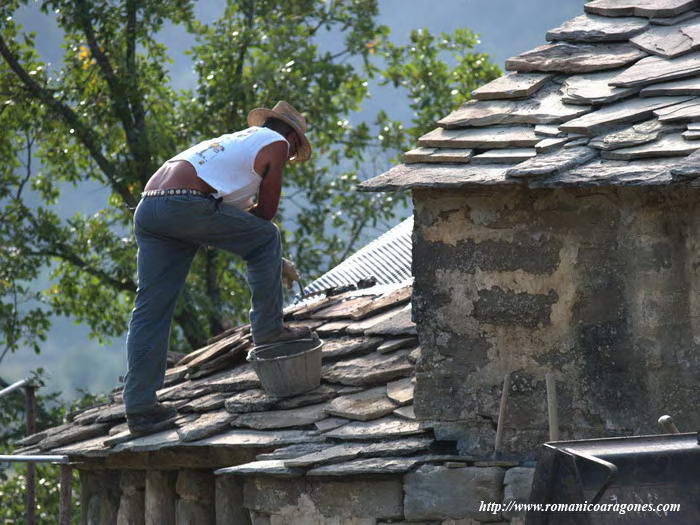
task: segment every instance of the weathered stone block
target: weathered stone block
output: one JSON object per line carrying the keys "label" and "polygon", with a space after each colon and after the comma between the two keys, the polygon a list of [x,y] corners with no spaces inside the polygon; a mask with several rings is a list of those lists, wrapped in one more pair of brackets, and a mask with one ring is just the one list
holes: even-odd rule
{"label": "weathered stone block", "polygon": [[177,472],[173,471],[149,470],[146,472],[145,495],[145,521],[146,525],[160,525],[164,523],[175,523],[176,491],[175,491]]}
{"label": "weathered stone block", "polygon": [[233,476],[217,476],[215,482],[215,503],[216,525],[253,525],[249,511],[243,506],[243,479]]}
{"label": "weathered stone block", "polygon": [[145,523],[145,472],[137,470],[126,470],[121,472],[120,487],[122,492],[117,517],[117,525],[140,525]]}
{"label": "weathered stone block", "polygon": [[116,525],[121,493],[119,485],[120,475],[119,471],[105,470],[81,471],[81,485],[83,493],[81,495],[81,523],[88,525]]}
{"label": "weathered stone block", "polygon": [[176,491],[179,497],[176,504],[176,525],[196,525],[215,522],[215,504],[214,475],[209,471],[205,471],[185,469],[180,471],[177,478]]}
{"label": "weathered stone block", "polygon": [[[529,501],[535,470],[534,468],[516,467],[506,471],[504,478],[504,490],[503,501],[504,505],[508,505],[510,501],[515,501],[521,503],[526,503]],[[525,512],[504,512],[503,517],[510,520],[516,517],[524,518]]]}
{"label": "weathered stone block", "polygon": [[502,498],[503,469],[492,467],[483,468],[473,467],[451,469],[441,466],[425,465],[416,471],[404,476],[404,509],[406,520],[428,520],[476,518],[482,521],[497,521],[501,517],[488,512],[479,512],[480,502],[500,502]]}

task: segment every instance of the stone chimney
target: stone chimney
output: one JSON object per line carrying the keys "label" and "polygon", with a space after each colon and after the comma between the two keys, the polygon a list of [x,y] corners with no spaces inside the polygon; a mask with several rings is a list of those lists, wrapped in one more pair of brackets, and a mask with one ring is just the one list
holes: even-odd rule
{"label": "stone chimney", "polygon": [[505,375],[511,376],[504,425],[504,453],[524,457],[533,454],[537,444],[549,440],[545,373],[555,377],[561,440],[656,433],[658,416],[671,414],[683,432],[700,428],[700,251],[700,196],[697,179],[700,171],[700,54],[689,30],[700,27],[693,1],[628,1],[596,0],[585,5],[586,13],[547,33],[550,43],[506,61],[509,74],[473,92],[474,99],[438,122],[439,127],[420,138],[418,148],[406,154],[405,163],[361,185],[365,191],[412,190],[415,209],[413,243],[414,315],[423,352],[417,373],[415,411],[418,418],[432,423],[439,438],[459,440],[461,452],[483,456],[492,453]]}

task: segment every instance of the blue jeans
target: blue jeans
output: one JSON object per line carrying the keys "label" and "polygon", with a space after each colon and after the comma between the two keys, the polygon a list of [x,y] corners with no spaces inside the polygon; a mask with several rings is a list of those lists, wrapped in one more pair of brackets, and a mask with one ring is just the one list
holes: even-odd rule
{"label": "blue jeans", "polygon": [[280,233],[275,224],[208,197],[189,195],[145,196],[137,207],[134,219],[134,229],[138,247],[137,267],[138,273],[138,287],[127,338],[127,356],[128,368],[124,390],[124,399],[127,413],[137,412],[156,404],[156,391],[163,386],[171,322],[178,295],[184,283],[194,257],[200,245],[207,245],[226,250],[242,257],[247,262],[247,280],[252,293],[251,329],[254,340],[265,339],[275,335],[282,327],[283,294],[281,280],[281,256]]}

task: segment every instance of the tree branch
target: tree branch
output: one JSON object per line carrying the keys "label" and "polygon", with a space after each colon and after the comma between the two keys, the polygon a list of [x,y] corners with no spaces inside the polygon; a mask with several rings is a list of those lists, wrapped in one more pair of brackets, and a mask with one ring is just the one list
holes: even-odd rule
{"label": "tree branch", "polygon": [[101,153],[99,144],[100,140],[78,117],[70,107],[53,97],[49,90],[39,85],[24,69],[10,50],[0,34],[0,54],[31,94],[43,102],[55,112],[62,116],[63,120],[74,129],[75,133],[112,185],[114,189],[130,207],[136,206],[136,202],[126,186],[117,180],[115,166]]}

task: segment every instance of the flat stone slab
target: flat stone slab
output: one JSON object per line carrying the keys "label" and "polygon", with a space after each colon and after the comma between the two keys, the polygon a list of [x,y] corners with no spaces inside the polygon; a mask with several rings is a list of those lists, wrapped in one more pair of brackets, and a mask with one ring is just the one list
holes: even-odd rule
{"label": "flat stone slab", "polygon": [[370,304],[374,300],[374,296],[360,296],[346,299],[325,308],[318,310],[311,314],[312,319],[332,320],[337,319],[344,319],[350,317],[350,312],[357,308]]}
{"label": "flat stone slab", "polygon": [[691,120],[698,120],[700,117],[700,99],[695,99],[684,103],[660,109],[653,112],[659,119],[659,121],[663,123],[684,122]]}
{"label": "flat stone slab", "polygon": [[550,152],[560,148],[573,139],[569,137],[564,137],[560,138],[548,138],[543,140],[536,145],[535,150],[537,154]]}
{"label": "flat stone slab", "polygon": [[640,97],[673,96],[692,95],[696,96],[700,95],[700,77],[692,77],[690,78],[656,84],[643,88],[640,93]]}
{"label": "flat stone slab", "polygon": [[511,58],[506,61],[506,69],[510,71],[527,72],[554,72],[575,74],[619,68],[632,64],[644,57],[646,53],[628,43],[588,44],[573,44],[565,42],[556,43],[540,46],[535,49]]}
{"label": "flat stone slab", "polygon": [[416,337],[405,337],[401,338],[394,338],[386,340],[379,345],[376,350],[380,353],[389,353],[402,348],[411,347],[417,345],[418,341]]}
{"label": "flat stone slab", "polygon": [[567,136],[567,133],[560,130],[558,125],[548,125],[544,124],[535,126],[535,134],[540,137],[555,138],[559,138]]}
{"label": "flat stone slab", "polygon": [[412,286],[403,286],[384,294],[373,301],[369,304],[355,309],[351,312],[350,317],[356,321],[365,319],[369,317],[373,317],[380,313],[391,309],[392,308],[408,302],[411,298],[412,294]]}
{"label": "flat stone slab", "polygon": [[666,58],[673,58],[700,49],[700,23],[694,21],[676,26],[653,26],[648,30],[630,40],[632,44],[649,53]]}
{"label": "flat stone slab", "polygon": [[394,414],[401,417],[406,419],[415,421],[417,419],[415,413],[413,404],[407,406],[398,408],[394,410]]}
{"label": "flat stone slab", "polygon": [[655,142],[634,147],[601,152],[601,156],[606,159],[613,160],[633,160],[646,158],[687,156],[692,153],[700,149],[700,143],[693,141],[687,141],[679,134],[670,134],[662,137]]}
{"label": "flat stone slab", "polygon": [[366,440],[387,439],[424,433],[424,431],[418,422],[410,421],[393,416],[387,416],[377,420],[362,422],[353,422],[326,433],[323,435],[327,437],[348,440]]}
{"label": "flat stone slab", "polygon": [[381,338],[355,337],[341,337],[343,338],[330,339],[325,342],[322,348],[322,359],[336,359],[342,357],[373,352],[383,341]]}
{"label": "flat stone slab", "polygon": [[573,187],[585,185],[591,186],[665,186],[672,183],[671,168],[678,166],[682,160],[665,158],[657,159],[639,160],[632,162],[628,161],[596,160],[586,165],[565,172],[549,178],[537,179],[528,183],[530,188],[544,188]]}
{"label": "flat stone slab", "polygon": [[256,461],[236,466],[222,468],[214,471],[214,475],[268,475],[280,477],[297,477],[304,474],[303,469],[287,467],[282,460],[264,460],[262,461]]}
{"label": "flat stone slab", "polygon": [[315,423],[315,426],[319,432],[325,432],[339,427],[350,422],[350,420],[348,419],[337,417],[329,417],[319,421]]}
{"label": "flat stone slab", "polygon": [[188,446],[223,447],[263,447],[287,445],[305,443],[305,444],[323,442],[325,438],[323,437],[315,436],[304,430],[288,430],[266,431],[239,429],[232,429],[232,430],[207,438],[187,443]]}
{"label": "flat stone slab", "polygon": [[284,410],[322,403],[338,395],[338,391],[337,387],[321,384],[317,388],[294,396],[278,399],[274,406],[277,409]]}
{"label": "flat stone slab", "polygon": [[694,179],[700,176],[700,151],[696,151],[676,163],[670,170],[672,175],[681,179]]}
{"label": "flat stone slab", "polygon": [[415,163],[419,162],[434,163],[469,163],[473,155],[473,150],[467,149],[441,148],[432,148],[420,147],[404,153],[404,163]]}
{"label": "flat stone slab", "polygon": [[589,13],[612,17],[636,16],[649,18],[656,17],[671,17],[679,15],[692,10],[697,6],[695,0],[595,0],[584,5],[585,11]]}
{"label": "flat stone slab", "polygon": [[217,373],[206,378],[193,383],[187,390],[198,390],[204,388],[212,392],[233,392],[257,388],[260,386],[260,382],[255,372],[249,363],[239,365],[232,369]]}
{"label": "flat stone slab", "polygon": [[365,334],[370,335],[397,336],[402,335],[417,335],[416,326],[412,319],[412,306],[410,303],[400,308],[393,316],[391,316],[379,322],[372,325],[365,330]]}
{"label": "flat stone slab", "polygon": [[403,309],[403,306],[399,306],[362,320],[351,323],[346,330],[348,334],[365,334],[367,330],[378,324],[395,316]]}
{"label": "flat stone slab", "polygon": [[342,443],[317,452],[285,460],[286,465],[292,467],[306,467],[324,464],[341,462],[363,457],[377,457],[411,455],[427,450],[433,441],[428,438],[422,438],[410,437],[397,440],[373,443]]}
{"label": "flat stone slab", "polygon": [[646,120],[652,117],[654,110],[688,101],[691,97],[651,97],[649,98],[635,98],[619,102],[613,105],[604,107],[594,112],[568,122],[559,126],[562,130],[572,133],[578,133],[591,136],[598,134],[611,126],[627,123],[632,123]]}
{"label": "flat stone slab", "polygon": [[475,149],[509,148],[514,147],[532,147],[538,142],[538,138],[531,126],[494,126],[485,128],[452,129],[438,128],[422,136],[419,140],[420,146],[433,147],[451,147]]}
{"label": "flat stone slab", "polygon": [[354,420],[365,421],[376,419],[391,413],[397,406],[387,395],[387,386],[381,386],[358,393],[342,396],[336,398],[331,401],[326,408],[326,412],[332,415]]}
{"label": "flat stone slab", "polygon": [[38,448],[42,450],[48,450],[64,446],[73,443],[88,440],[100,436],[106,435],[110,425],[105,423],[97,423],[88,425],[72,425],[63,429],[59,432],[50,435],[38,443]]}
{"label": "flat stone slab", "polygon": [[544,86],[551,77],[551,74],[525,74],[511,73],[498,78],[472,91],[472,96],[478,100],[487,100],[510,99],[528,97]]}
{"label": "flat stone slab", "polygon": [[619,74],[619,71],[607,71],[603,72],[591,73],[568,77],[563,84],[562,89],[563,96],[562,101],[569,104],[600,105],[607,104],[635,95],[639,90],[639,88],[622,88],[610,86],[609,82]]}
{"label": "flat stone slab", "polygon": [[334,446],[327,443],[301,443],[279,448],[269,453],[258,454],[255,459],[259,461],[291,459],[318,452]]}
{"label": "flat stone slab", "polygon": [[236,416],[224,410],[215,412],[202,414],[200,417],[193,421],[180,426],[177,431],[182,441],[187,442],[206,438],[229,429]]}
{"label": "flat stone slab", "polygon": [[195,399],[182,406],[180,409],[183,412],[206,412],[219,409],[223,407],[230,394],[225,393],[215,392]]}
{"label": "flat stone slab", "polygon": [[561,172],[586,163],[592,160],[598,155],[597,151],[587,147],[568,148],[560,149],[550,153],[539,155],[508,170],[507,175],[511,177],[535,177],[551,175]]}
{"label": "flat stone slab", "polygon": [[342,463],[332,464],[314,468],[306,472],[306,476],[317,476],[340,477],[356,475],[391,474],[402,474],[410,471],[417,465],[429,461],[429,457],[425,458],[419,457],[399,457],[397,458],[371,458],[354,460]]}
{"label": "flat stone slab", "polygon": [[325,409],[328,404],[322,403],[303,407],[286,410],[276,410],[261,412],[248,413],[240,415],[233,424],[238,427],[248,427],[258,430],[279,429],[304,426],[310,425],[326,417]]}
{"label": "flat stone slab", "polygon": [[532,148],[509,148],[507,149],[498,149],[490,150],[476,156],[472,159],[473,164],[514,164],[522,162],[535,156],[537,152]]}
{"label": "flat stone slab", "polygon": [[695,18],[699,16],[700,14],[697,10],[690,10],[675,16],[669,17],[654,17],[650,18],[650,22],[654,25],[668,26],[680,24],[681,23]]}
{"label": "flat stone slab", "polygon": [[588,144],[594,148],[608,151],[623,148],[636,146],[652,142],[658,139],[662,135],[683,130],[685,125],[671,125],[662,123],[657,119],[648,121],[631,126],[622,130],[616,131],[597,137]]}
{"label": "flat stone slab", "polygon": [[414,382],[412,378],[406,378],[388,383],[386,387],[386,393],[389,398],[390,399],[399,405],[405,405],[410,403],[413,401],[414,389]]}
{"label": "flat stone slab", "polygon": [[276,399],[269,396],[261,389],[254,389],[236,393],[227,398],[224,404],[227,411],[233,413],[242,413],[262,411],[270,408],[275,404]]}
{"label": "flat stone slab", "polygon": [[[505,175],[507,166],[501,165],[460,165],[412,164],[406,165],[402,164],[379,176],[361,183],[358,188],[361,191],[391,191],[418,188],[465,188],[486,185],[507,185],[515,183],[512,179],[508,179]],[[540,140],[536,137],[533,146]]]}
{"label": "flat stone slab", "polygon": [[563,104],[559,86],[553,86],[542,89],[532,97],[519,100],[475,100],[469,101],[442,119],[438,121],[438,125],[447,128],[458,128],[476,126],[487,126],[503,124],[545,124],[560,123],[585,114],[589,109]]}
{"label": "flat stone slab", "polygon": [[349,360],[323,366],[322,371],[322,378],[329,382],[355,386],[375,386],[397,378],[408,376],[413,371],[413,366],[407,359],[409,351],[401,350],[390,354],[383,354],[375,353]]}
{"label": "flat stone slab", "polygon": [[97,418],[96,417],[95,422],[99,423],[112,422],[118,421],[125,420],[126,416],[124,404],[118,404],[107,407],[102,407]]}
{"label": "flat stone slab", "polygon": [[687,140],[700,140],[700,131],[686,131],[682,133],[682,137],[686,139]]}
{"label": "flat stone slab", "polygon": [[584,14],[568,21],[558,27],[547,32],[546,39],[550,41],[558,41],[581,42],[585,43],[627,41],[634,36],[639,34],[650,26],[650,22],[646,19],[637,17],[621,17],[613,18],[588,14]]}
{"label": "flat stone slab", "polygon": [[181,440],[179,435],[176,429],[170,429],[152,434],[132,439],[114,446],[112,450],[114,453],[123,451],[136,452],[152,451],[177,445]]}
{"label": "flat stone slab", "polygon": [[[110,447],[104,444],[106,436],[99,436],[90,439],[62,446],[51,450],[51,454],[62,455],[93,457],[103,457],[110,453]],[[21,452],[23,453],[32,455],[40,453],[36,449],[35,451]],[[19,453],[17,450],[15,453]]]}
{"label": "flat stone slab", "polygon": [[622,87],[642,87],[657,83],[669,81],[693,76],[700,73],[700,52],[696,52],[670,59],[654,56],[643,58],[610,81],[611,86]]}

